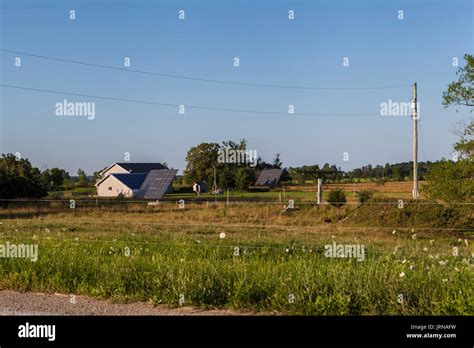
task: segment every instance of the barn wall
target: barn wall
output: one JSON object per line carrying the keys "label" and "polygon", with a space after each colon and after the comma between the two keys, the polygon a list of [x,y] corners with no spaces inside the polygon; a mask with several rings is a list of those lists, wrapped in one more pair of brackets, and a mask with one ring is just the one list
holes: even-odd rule
{"label": "barn wall", "polygon": [[[100,197],[117,197],[121,192],[126,197],[133,197],[133,190],[130,189],[125,185],[115,178],[111,176],[109,176],[97,186],[97,195]],[[109,187],[113,189],[109,190]]]}

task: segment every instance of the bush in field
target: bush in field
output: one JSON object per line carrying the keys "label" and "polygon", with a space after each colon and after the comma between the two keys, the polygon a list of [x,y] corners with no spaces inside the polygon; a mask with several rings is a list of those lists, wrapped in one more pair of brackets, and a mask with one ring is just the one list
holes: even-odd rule
{"label": "bush in field", "polygon": [[344,191],[340,189],[335,189],[337,190],[331,190],[328,195],[327,201],[332,205],[337,207],[341,207],[342,206],[346,203],[346,195]]}
{"label": "bush in field", "polygon": [[356,192],[357,198],[358,196],[359,203],[363,204],[364,203],[368,202],[373,196],[374,195],[374,191],[370,189],[366,189],[364,190],[363,190]]}
{"label": "bush in field", "polygon": [[430,198],[443,201],[447,203],[464,202],[472,202],[474,195],[474,162],[469,159],[461,159],[456,162],[448,161],[442,161],[434,165],[427,177],[427,182],[423,189],[427,193]]}

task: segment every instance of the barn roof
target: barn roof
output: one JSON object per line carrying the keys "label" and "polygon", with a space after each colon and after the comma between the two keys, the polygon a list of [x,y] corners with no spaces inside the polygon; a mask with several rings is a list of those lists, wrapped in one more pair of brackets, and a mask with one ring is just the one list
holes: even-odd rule
{"label": "barn roof", "polygon": [[119,163],[114,163],[116,164],[123,168],[131,173],[147,173],[151,171],[152,170],[161,169],[165,169],[165,167],[160,163],[136,163],[126,162],[123,162]]}

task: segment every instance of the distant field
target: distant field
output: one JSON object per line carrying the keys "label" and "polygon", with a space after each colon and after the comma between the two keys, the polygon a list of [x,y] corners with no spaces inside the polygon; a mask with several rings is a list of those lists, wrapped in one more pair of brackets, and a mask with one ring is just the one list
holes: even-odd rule
{"label": "distant field", "polygon": [[[472,250],[473,224],[472,208],[464,206],[452,208],[422,204],[408,206],[402,210],[390,204],[369,206],[335,208],[328,206],[296,205],[294,210],[284,212],[281,205],[255,204],[189,204],[182,210],[176,204],[148,207],[144,204],[124,204],[111,207],[83,207],[68,209],[63,206],[0,209],[0,234],[2,243],[36,243],[40,246],[38,262],[22,259],[0,259],[0,288],[87,295],[124,301],[146,301],[174,306],[189,305],[206,308],[222,308],[292,314],[324,315],[423,314],[474,314]],[[364,245],[364,259],[359,261],[355,258],[329,258],[325,256],[325,245],[340,244]]]}
{"label": "distant field", "polygon": [[[226,201],[228,195],[230,201],[247,200],[260,200],[276,202],[292,199],[302,201],[314,201],[316,198],[316,185],[284,185],[268,191],[243,191],[233,190],[225,191],[216,197],[208,193],[204,193],[198,198],[190,189],[185,192],[179,192],[179,190],[165,196],[163,200],[167,201],[185,199],[185,200],[200,201],[213,200]],[[356,192],[367,189],[375,190],[375,197],[380,197],[406,199],[413,197],[411,193],[413,182],[405,182],[387,182],[383,184],[372,182],[368,182],[341,184],[324,184],[323,191],[323,199],[326,199],[329,191],[336,189],[341,189],[346,192],[348,202],[357,202]],[[49,193],[52,198],[83,198],[87,197],[91,198],[95,196],[96,192],[95,188],[91,187],[84,187],[71,190],[53,192]],[[425,184],[422,180],[419,184],[421,189]],[[424,198],[423,190],[420,198]],[[111,198],[104,198],[104,200],[111,200]]]}
{"label": "distant field", "polygon": [[[341,189],[346,192],[346,197],[349,202],[357,202],[356,192],[363,190],[370,189],[374,191],[376,197],[380,197],[406,199],[411,199],[413,182],[387,182],[382,184],[374,182],[364,182],[362,183],[328,184],[324,184],[323,189],[323,199],[326,199],[330,190]],[[316,198],[316,185],[283,185],[279,187],[266,192],[251,192],[230,190],[228,194],[230,200],[242,200],[247,199],[254,200],[281,201],[291,199],[303,201],[314,201]],[[191,199],[195,201],[196,197],[194,193],[191,192],[187,193],[173,193],[166,196],[166,199]],[[214,199],[214,196],[204,192],[197,200]],[[217,197],[218,200],[227,200],[227,191]],[[421,192],[420,198],[424,198],[422,188],[426,182],[421,181],[419,185]]]}

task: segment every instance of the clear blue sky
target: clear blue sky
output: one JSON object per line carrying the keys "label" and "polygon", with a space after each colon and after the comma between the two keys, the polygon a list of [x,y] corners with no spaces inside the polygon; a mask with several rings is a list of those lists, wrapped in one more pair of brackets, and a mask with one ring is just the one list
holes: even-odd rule
{"label": "clear blue sky", "polygon": [[[473,53],[473,2],[468,0],[346,1],[274,1],[222,1],[216,0],[158,1],[44,1],[1,0],[1,48],[54,57],[122,67],[124,57],[130,57],[133,69],[212,79],[271,84],[324,87],[351,87],[408,85],[417,80],[421,114],[420,161],[451,157],[455,137],[452,133],[457,121],[468,117],[468,110],[442,109],[441,96],[447,84],[456,79],[452,59],[457,56],[462,66],[464,53]],[[174,107],[137,104],[1,88],[1,152],[19,152],[41,168],[62,167],[74,175],[79,167],[91,173],[113,162],[123,161],[124,152],[130,152],[132,161],[160,161],[182,170],[185,166],[185,155],[189,148],[201,142],[247,139],[249,149],[255,149],[264,160],[270,161],[279,152],[285,166],[333,163],[347,170],[370,163],[374,165],[411,160],[412,121],[407,117],[361,116],[318,116],[272,115],[188,109],[185,115],[179,115]],[[110,97],[227,108],[286,112],[289,104],[295,105],[296,113],[380,113],[380,103],[388,100],[409,101],[412,91],[411,87],[377,90],[315,90],[277,89],[217,84],[149,76],[53,61],[1,52],[1,83],[36,88]],[[96,101],[96,116],[94,120],[55,116],[55,104],[65,99],[73,102]],[[16,56],[22,57],[22,68],[16,68],[13,61]],[[287,17],[289,9],[295,10],[295,20],[289,21]],[[177,18],[181,8],[187,13],[184,22]],[[233,57],[240,57],[240,68],[233,67]],[[71,8],[77,12],[73,22],[68,17]],[[343,57],[349,57],[349,67],[342,67]],[[398,20],[398,10],[404,10],[404,20]],[[349,162],[343,162],[343,152],[349,152]]]}

